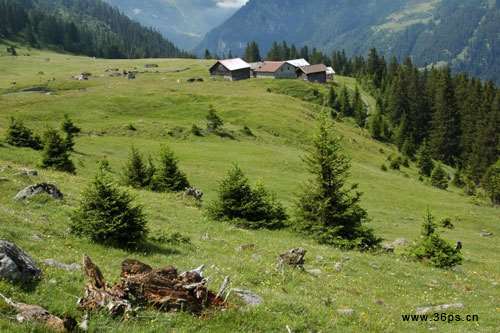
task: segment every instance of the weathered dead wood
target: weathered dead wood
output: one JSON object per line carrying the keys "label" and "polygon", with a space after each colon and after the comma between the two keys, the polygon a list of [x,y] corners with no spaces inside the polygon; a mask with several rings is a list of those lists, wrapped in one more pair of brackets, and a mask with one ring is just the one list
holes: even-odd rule
{"label": "weathered dead wood", "polygon": [[195,270],[179,274],[175,267],[170,266],[160,269],[154,269],[150,266],[136,260],[127,259],[122,264],[121,278],[119,283],[111,287],[107,285],[98,267],[88,257],[84,257],[84,272],[90,282],[86,287],[84,296],[79,302],[80,307],[91,312],[106,307],[112,315],[126,314],[134,306],[152,306],[163,311],[188,311],[194,313],[199,313],[205,308],[211,306],[220,306],[224,305],[224,300],[207,289],[207,281],[202,275],[203,266]]}
{"label": "weathered dead wood", "polygon": [[61,318],[51,314],[45,309],[37,305],[31,305],[22,303],[18,303],[13,301],[0,293],[0,297],[11,307],[17,311],[16,320],[20,323],[30,322],[42,324],[54,331],[61,332],[72,332],[78,324],[74,318],[68,317]]}

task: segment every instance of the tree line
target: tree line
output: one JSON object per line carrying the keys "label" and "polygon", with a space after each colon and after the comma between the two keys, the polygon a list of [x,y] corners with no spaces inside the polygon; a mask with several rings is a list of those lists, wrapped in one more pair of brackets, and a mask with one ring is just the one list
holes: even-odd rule
{"label": "tree line", "polygon": [[72,0],[44,2],[35,0],[0,0],[0,38],[19,40],[37,48],[43,47],[103,58],[146,58],[169,57],[192,57],[188,53],[180,50],[154,30],[144,27],[128,18],[118,10],[99,0]]}

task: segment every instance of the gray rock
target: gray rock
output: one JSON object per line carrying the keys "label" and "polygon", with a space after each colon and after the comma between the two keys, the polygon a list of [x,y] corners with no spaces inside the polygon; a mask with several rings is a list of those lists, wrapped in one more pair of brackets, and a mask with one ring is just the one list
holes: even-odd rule
{"label": "gray rock", "polygon": [[236,250],[239,252],[254,250],[256,246],[254,245],[256,244],[242,244],[244,245],[240,245]]}
{"label": "gray rock", "polygon": [[421,315],[431,313],[452,309],[460,309],[464,308],[464,304],[460,303],[455,303],[451,304],[445,304],[434,306],[419,307],[415,310],[417,315]]}
{"label": "gray rock", "polygon": [[354,309],[349,308],[345,308],[343,309],[339,309],[338,308],[337,313],[344,316],[352,316],[354,313]]}
{"label": "gray rock", "polygon": [[306,272],[316,277],[320,276],[322,273],[323,272],[319,269],[307,269]]}
{"label": "gray rock", "polygon": [[18,201],[28,199],[40,194],[45,193],[49,195],[53,198],[59,200],[63,199],[63,195],[60,191],[55,185],[46,183],[41,183],[39,184],[31,185],[22,190],[16,195],[14,199]]}
{"label": "gray rock", "polygon": [[385,243],[383,245],[382,243],[382,248],[384,252],[390,253],[394,253],[395,249],[395,246],[391,243],[392,244]]}
{"label": "gray rock", "polygon": [[410,242],[407,239],[403,238],[399,238],[397,239],[392,242],[392,246],[396,247],[401,246],[405,246]]}
{"label": "gray rock", "polygon": [[278,264],[279,266],[288,265],[297,268],[303,268],[305,261],[306,250],[302,248],[294,248],[282,254],[278,257]]}
{"label": "gray rock", "polygon": [[337,262],[334,264],[334,268],[336,272],[341,272],[343,267],[343,264],[341,262]]}
{"label": "gray rock", "polygon": [[41,275],[41,271],[37,266],[33,259],[21,249],[12,243],[4,240],[0,240],[0,277],[13,282],[19,281],[24,282],[29,282],[39,278]]}
{"label": "gray rock", "polygon": [[33,169],[22,169],[19,174],[23,176],[35,177],[38,176],[38,171]]}
{"label": "gray rock", "polygon": [[76,271],[81,270],[81,265],[77,264],[78,263],[66,264],[56,261],[55,259],[47,259],[43,261],[45,265],[61,269],[68,271]]}
{"label": "gray rock", "polygon": [[232,289],[232,291],[240,297],[247,305],[256,306],[262,304],[263,300],[260,296],[248,290],[238,289]]}
{"label": "gray rock", "polygon": [[493,236],[493,233],[489,232],[485,230],[482,230],[480,234],[481,237],[489,237]]}

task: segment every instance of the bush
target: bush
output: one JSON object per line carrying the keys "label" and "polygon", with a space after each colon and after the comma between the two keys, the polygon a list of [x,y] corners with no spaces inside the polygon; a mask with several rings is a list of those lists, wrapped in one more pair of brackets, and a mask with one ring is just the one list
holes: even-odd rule
{"label": "bush", "polygon": [[206,118],[207,124],[207,128],[208,132],[216,132],[222,128],[224,124],[223,120],[219,117],[214,108],[212,105],[210,105],[208,114]]}
{"label": "bush", "polygon": [[126,192],[120,191],[110,180],[106,172],[100,169],[95,177],[93,181],[83,193],[78,209],[74,211],[71,217],[71,231],[76,234],[82,236],[87,237],[96,242],[121,247],[132,247],[144,240],[147,234],[146,221],[141,205],[135,205],[130,195]]}
{"label": "bush", "polygon": [[153,177],[151,186],[154,191],[161,192],[177,192],[185,190],[190,185],[185,174],[178,169],[178,161],[173,152],[168,147],[163,147],[160,153],[159,166],[155,172]]}
{"label": "bush", "polygon": [[381,165],[381,170],[385,172],[389,170],[388,169],[386,165],[384,164]]}
{"label": "bush", "polygon": [[6,137],[5,142],[13,146],[18,147],[26,147],[31,148],[36,150],[40,150],[43,148],[41,140],[39,137],[33,134],[33,131],[25,126],[22,121],[16,120],[15,118],[11,118]]}
{"label": "bush", "polygon": [[148,180],[148,171],[142,156],[136,148],[132,146],[129,156],[128,161],[124,169],[123,174],[123,181],[124,185],[129,186],[136,188],[141,188],[145,187],[149,185]]}
{"label": "bush", "polygon": [[404,157],[402,160],[402,166],[406,167],[404,168],[409,168],[410,166],[410,162],[408,157]]}
{"label": "bush", "polygon": [[220,182],[217,200],[211,203],[207,210],[210,217],[216,220],[230,220],[240,226],[251,229],[267,228],[268,229],[278,229],[284,227],[284,221],[288,218],[283,207],[272,194],[271,194],[260,184],[254,189],[251,188],[248,180],[238,166],[234,165],[229,171],[226,177]]}
{"label": "bush", "polygon": [[297,199],[296,216],[294,227],[299,231],[311,236],[321,243],[330,245],[345,249],[354,249],[365,250],[377,247],[382,240],[375,236],[372,230],[363,225],[367,219],[367,213],[359,204],[361,197],[361,193],[357,191],[357,185],[350,186],[346,184],[349,174],[350,164],[349,160],[342,152],[340,140],[333,131],[332,124],[329,119],[322,115],[318,131],[313,141],[313,146],[304,159],[313,178],[304,187],[303,191]]}
{"label": "bush", "polygon": [[454,225],[451,219],[449,218],[443,218],[440,222],[440,226],[447,229],[454,229]]}
{"label": "bush", "polygon": [[58,171],[62,171],[71,173],[75,173],[75,167],[72,161],[70,160],[69,155],[67,144],[61,137],[56,130],[48,129],[44,134],[43,144],[44,148],[43,147],[41,166],[43,168],[50,168],[54,169]]}
{"label": "bush", "polygon": [[241,130],[244,135],[253,137],[255,136],[249,127],[245,125],[242,129],[243,130]]}
{"label": "bush", "polygon": [[191,134],[196,135],[194,136],[199,136],[199,137],[203,136],[202,129],[197,126],[198,125],[193,124],[191,130]]}
{"label": "bush", "polygon": [[399,155],[398,157],[391,160],[390,165],[389,165],[392,170],[400,170],[402,162],[402,159]]}
{"label": "bush", "polygon": [[491,201],[495,205],[500,205],[500,159],[495,164],[488,168],[483,178],[482,184]]}
{"label": "bush", "polygon": [[445,190],[448,188],[449,183],[448,174],[442,167],[439,163],[433,171],[431,177],[431,185],[440,189]]}
{"label": "bush", "polygon": [[437,234],[436,227],[434,223],[434,219],[430,212],[428,212],[423,224],[422,239],[419,243],[409,248],[408,255],[417,260],[427,262],[436,267],[441,268],[449,268],[461,263],[463,259],[459,249],[457,249],[444,240]]}

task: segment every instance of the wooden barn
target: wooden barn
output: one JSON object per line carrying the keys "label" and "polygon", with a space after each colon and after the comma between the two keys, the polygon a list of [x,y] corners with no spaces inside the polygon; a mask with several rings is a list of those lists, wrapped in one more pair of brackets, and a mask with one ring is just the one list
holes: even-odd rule
{"label": "wooden barn", "polygon": [[251,68],[249,64],[239,58],[232,59],[220,60],[216,63],[209,69],[210,75],[215,77],[219,76],[229,80],[234,81],[249,79],[250,77]]}
{"label": "wooden barn", "polygon": [[316,65],[311,65],[303,67],[300,67],[297,71],[297,76],[301,78],[306,81],[320,83],[326,83],[327,81],[327,67],[323,64],[318,64]]}
{"label": "wooden barn", "polygon": [[277,61],[266,61],[260,66],[254,70],[255,77],[260,78],[265,78],[286,79],[293,79],[297,78],[296,68],[287,62]]}

